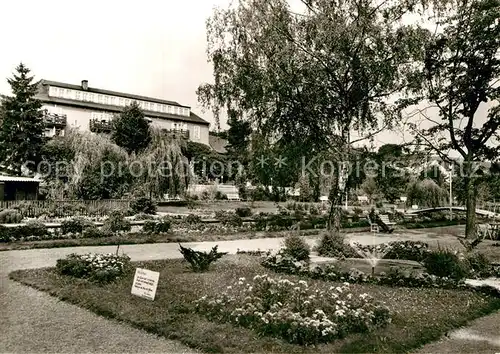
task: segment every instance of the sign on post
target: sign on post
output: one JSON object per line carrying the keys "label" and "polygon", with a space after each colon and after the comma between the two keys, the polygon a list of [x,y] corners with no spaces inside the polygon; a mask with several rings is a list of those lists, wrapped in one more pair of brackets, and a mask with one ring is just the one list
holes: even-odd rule
{"label": "sign on post", "polygon": [[134,279],[132,286],[131,293],[134,295],[145,298],[150,300],[154,300],[155,296],[160,273],[152,271],[146,269],[136,268]]}

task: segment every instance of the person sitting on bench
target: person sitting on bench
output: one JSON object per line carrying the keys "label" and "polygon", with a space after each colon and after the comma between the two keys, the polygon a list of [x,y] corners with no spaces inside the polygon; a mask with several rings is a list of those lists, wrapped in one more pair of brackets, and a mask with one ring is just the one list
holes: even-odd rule
{"label": "person sitting on bench", "polygon": [[[392,226],[392,223],[388,224],[378,215],[373,208],[372,208],[369,215],[370,220],[378,225],[382,231],[382,232],[391,233],[395,230]],[[384,218],[388,221],[388,217]]]}

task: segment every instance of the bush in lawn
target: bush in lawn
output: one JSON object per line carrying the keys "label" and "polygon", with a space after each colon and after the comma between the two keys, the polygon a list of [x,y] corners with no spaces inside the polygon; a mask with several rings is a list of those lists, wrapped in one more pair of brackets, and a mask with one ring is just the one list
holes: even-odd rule
{"label": "bush in lawn", "polygon": [[295,233],[291,233],[285,237],[284,244],[284,249],[282,250],[284,255],[289,255],[295,259],[299,261],[305,260],[305,261],[309,260],[310,250],[309,246],[302,237]]}
{"label": "bush in lawn", "polygon": [[309,209],[309,214],[313,216],[320,215],[320,209],[314,205],[311,205]]}
{"label": "bush in lawn", "polygon": [[11,209],[8,209],[0,211],[0,224],[4,224],[19,223],[21,222],[23,218],[21,213],[17,210]]}
{"label": "bush in lawn", "polygon": [[198,215],[193,214],[189,214],[182,220],[186,223],[190,225],[193,225],[201,223],[201,217]]}
{"label": "bush in lawn", "polygon": [[479,252],[471,252],[466,255],[465,260],[472,274],[481,277],[488,277],[492,275],[492,271],[493,267],[492,264],[487,257],[483,254]]}
{"label": "bush in lawn", "polygon": [[388,243],[391,247],[387,254],[383,257],[386,259],[403,259],[416,261],[421,262],[426,258],[429,252],[429,244],[419,241],[409,241],[393,241]]}
{"label": "bush in lawn", "polygon": [[218,200],[226,200],[228,199],[227,195],[219,191],[216,191],[215,195],[215,199]]}
{"label": "bush in lawn", "polygon": [[156,204],[152,199],[144,197],[140,197],[140,198],[135,199],[131,202],[130,206],[134,214],[144,213],[147,214],[156,214],[157,208]]}
{"label": "bush in lawn", "polygon": [[77,234],[81,233],[87,228],[93,226],[92,222],[83,218],[71,218],[73,219],[64,220],[61,224],[61,230],[62,234],[66,234],[71,233]]}
{"label": "bush in lawn", "polygon": [[36,236],[41,237],[45,236],[49,234],[49,232],[45,224],[41,222],[37,221],[30,221],[21,227],[25,236]]}
{"label": "bush in lawn", "polygon": [[237,207],[235,211],[238,216],[241,217],[248,217],[252,216],[252,212],[250,208],[248,207]]}
{"label": "bush in lawn", "polygon": [[143,231],[147,233],[167,233],[170,229],[171,224],[171,220],[167,218],[161,218],[161,219],[157,221],[149,220],[145,221],[144,225],[143,226]]}
{"label": "bush in lawn", "polygon": [[11,233],[8,227],[4,226],[5,225],[0,225],[0,242],[10,242],[11,240]]}
{"label": "bush in lawn", "polygon": [[153,215],[144,213],[139,213],[135,215],[134,216],[134,220],[140,221],[149,220],[154,220],[156,219]]}
{"label": "bush in lawn", "polygon": [[126,232],[131,230],[131,225],[129,221],[125,219],[123,214],[122,213],[118,211],[113,211],[115,212],[112,212],[108,219],[105,220],[103,228],[107,231],[115,233],[118,232]]}
{"label": "bush in lawn", "polygon": [[227,211],[221,211],[223,210],[219,211],[216,211],[215,215],[216,219],[220,221],[223,225],[237,227],[242,226],[243,222],[240,216],[235,213]]}
{"label": "bush in lawn", "polygon": [[113,233],[104,229],[100,229],[93,225],[92,226],[85,228],[82,233],[82,237],[85,238],[100,238],[109,237],[113,236]]}
{"label": "bush in lawn", "polygon": [[316,247],[318,254],[322,256],[333,257],[358,257],[357,253],[350,245],[345,242],[345,235],[340,233],[332,232],[325,232],[322,236],[319,243]]}
{"label": "bush in lawn", "polygon": [[181,253],[186,261],[191,265],[192,271],[199,272],[208,271],[210,264],[221,258],[223,256],[227,254],[227,252],[217,252],[218,247],[216,244],[209,253],[206,252],[196,251],[190,248],[186,248],[179,244]]}
{"label": "bush in lawn", "polygon": [[281,278],[272,278],[267,275],[257,275],[251,280],[240,278],[228,287],[223,292],[212,297],[204,296],[195,302],[197,312],[204,315],[211,320],[231,323],[256,330],[259,335],[278,336],[292,343],[304,345],[329,342],[352,333],[360,333],[369,332],[377,328],[383,327],[391,321],[389,310],[373,300],[368,294],[353,294],[348,283],[328,289],[314,284],[309,285],[303,279],[296,282]]}
{"label": "bush in lawn", "polygon": [[120,256],[115,254],[100,254],[91,253],[83,255],[71,254],[66,257],[67,258],[57,260],[56,269],[59,274],[64,275],[87,279],[98,282],[105,283],[112,281],[124,274],[130,264],[130,258],[125,255]]}
{"label": "bush in lawn", "polygon": [[460,260],[457,254],[450,250],[440,248],[436,251],[429,252],[429,253],[423,262],[423,264],[429,274],[432,274],[441,277],[448,277],[454,279],[461,279],[468,275],[468,268],[466,263]]}

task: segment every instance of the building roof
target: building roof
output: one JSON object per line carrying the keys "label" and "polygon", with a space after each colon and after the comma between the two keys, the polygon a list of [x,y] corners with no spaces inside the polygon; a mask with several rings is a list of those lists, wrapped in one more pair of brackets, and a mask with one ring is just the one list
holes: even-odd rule
{"label": "building roof", "polygon": [[39,183],[42,181],[41,180],[34,178],[26,177],[12,176],[0,175],[0,182],[28,182]]}
{"label": "building roof", "polygon": [[221,154],[223,154],[227,153],[227,149],[226,148],[228,144],[228,141],[217,136],[209,134],[209,145],[217,152]]}
{"label": "building roof", "polygon": [[[182,105],[176,102],[149,97],[107,90],[105,90],[89,87],[84,91],[80,85],[76,85],[53,81],[43,79],[39,81],[39,91],[36,98],[45,103],[54,103],[63,105],[67,105],[75,107],[99,109],[118,113],[122,111],[124,107],[91,102],[87,102],[70,99],[54,97],[49,96],[49,87],[52,86],[76,90],[79,90],[92,93],[103,94],[126,98],[133,100],[140,100],[157,103],[164,104],[186,108],[191,108],[188,106]],[[191,111],[189,117],[167,113],[145,110],[145,115],[149,117],[181,121],[186,121],[201,124],[208,125],[211,124]]]}

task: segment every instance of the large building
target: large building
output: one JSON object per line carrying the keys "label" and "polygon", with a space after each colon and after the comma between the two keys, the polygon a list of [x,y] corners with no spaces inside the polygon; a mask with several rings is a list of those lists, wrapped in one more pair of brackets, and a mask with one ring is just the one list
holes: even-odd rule
{"label": "large building", "polygon": [[106,90],[89,87],[88,81],[83,80],[80,85],[76,85],[46,80],[42,80],[38,83],[39,87],[37,98],[42,101],[45,112],[46,136],[50,137],[64,134],[68,128],[77,128],[83,131],[88,130],[98,133],[107,133],[111,131],[111,120],[115,114],[119,113],[135,100],[143,110],[147,119],[155,126],[192,141],[209,145],[209,123],[192,112],[190,107],[171,101]]}

